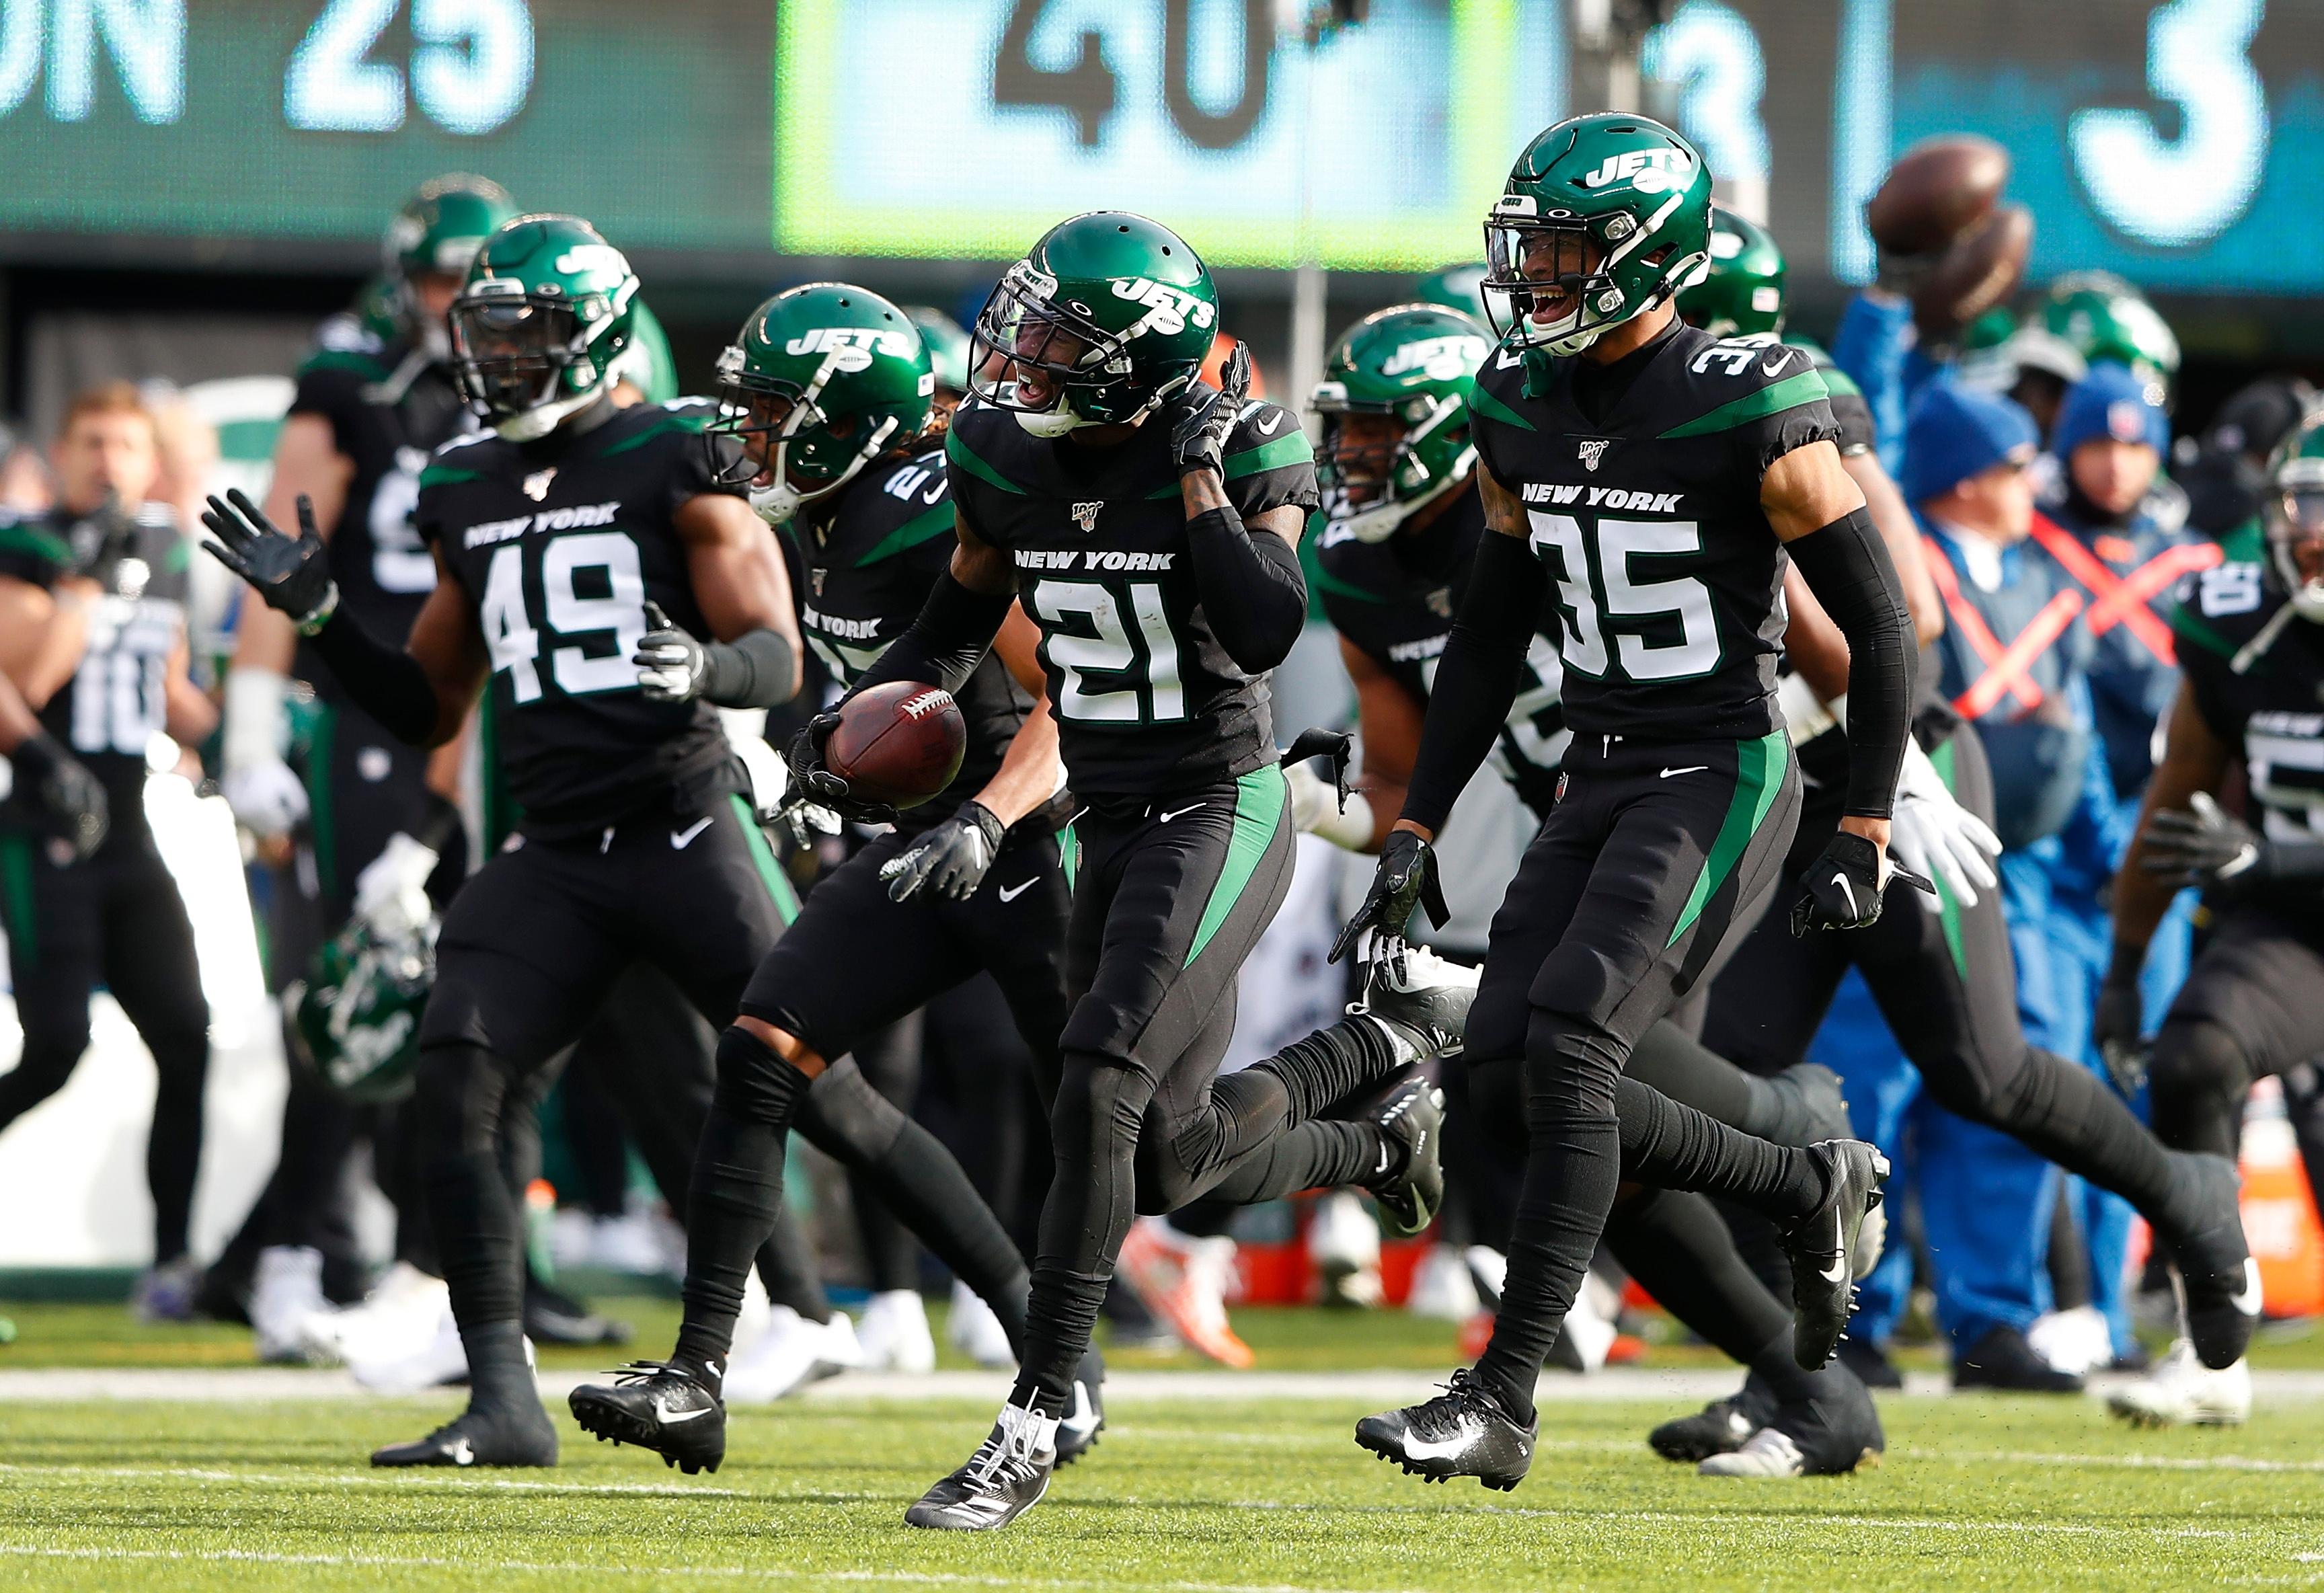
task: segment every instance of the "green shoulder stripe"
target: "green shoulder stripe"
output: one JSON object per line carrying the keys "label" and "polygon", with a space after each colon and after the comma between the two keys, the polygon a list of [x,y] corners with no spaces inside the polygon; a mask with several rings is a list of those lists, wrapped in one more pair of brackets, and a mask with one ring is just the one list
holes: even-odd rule
{"label": "green shoulder stripe", "polygon": [[1535,431],[1538,428],[1481,386],[1472,383],[1470,395],[1470,406],[1478,413],[1501,423],[1517,427],[1527,431]]}
{"label": "green shoulder stripe", "polygon": [[856,567],[865,567],[952,531],[955,511],[948,500],[915,517],[888,535],[856,561]]}
{"label": "green shoulder stripe", "polygon": [[1303,539],[1299,555],[1310,593],[1318,598],[1326,594],[1352,601],[1376,604],[1384,603],[1388,599],[1333,575],[1322,565],[1315,535],[1310,535]]}
{"label": "green shoulder stripe", "polygon": [[1798,406],[1829,398],[1830,390],[1821,373],[1810,368],[1722,405],[1700,417],[1660,434],[1661,440],[1713,435]]}
{"label": "green shoulder stripe", "polygon": [[429,487],[458,484],[484,479],[482,472],[461,469],[445,465],[432,463],[424,468],[419,478],[419,486],[423,490]]}
{"label": "green shoulder stripe", "polygon": [[1223,456],[1222,463],[1222,478],[1228,481],[1312,460],[1314,454],[1303,428],[1294,426],[1280,437],[1261,445]]}
{"label": "green shoulder stripe", "polygon": [[2264,564],[2267,556],[2264,534],[2259,520],[2255,517],[2230,531],[2219,539],[2223,554],[2223,563]]}
{"label": "green shoulder stripe", "polygon": [[382,381],[392,373],[391,368],[372,355],[356,350],[325,348],[318,351],[300,365],[299,374],[302,376],[310,372],[335,370],[349,372],[367,381]]}
{"label": "green shoulder stripe", "polygon": [[2232,660],[2239,649],[2237,646],[2184,603],[2173,604],[2171,615],[2172,629],[2182,638],[2220,657]]}
{"label": "green shoulder stripe", "polygon": [[969,447],[958,428],[947,430],[945,450],[947,461],[997,489],[1018,495],[1025,495],[1025,489],[1010,482]]}
{"label": "green shoulder stripe", "polygon": [[702,435],[707,427],[708,416],[666,414],[652,424],[605,448],[602,457],[613,457],[638,448],[673,431],[696,436]]}
{"label": "green shoulder stripe", "polygon": [[43,558],[60,566],[69,566],[73,561],[69,547],[63,539],[32,524],[18,521],[0,523],[0,551],[26,554]]}

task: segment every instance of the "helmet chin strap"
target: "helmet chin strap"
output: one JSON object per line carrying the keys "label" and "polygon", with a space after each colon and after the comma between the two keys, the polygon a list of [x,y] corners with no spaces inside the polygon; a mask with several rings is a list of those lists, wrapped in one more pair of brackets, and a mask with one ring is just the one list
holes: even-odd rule
{"label": "helmet chin strap", "polygon": [[[751,506],[770,526],[778,526],[794,518],[803,507],[829,496],[852,481],[870,461],[878,456],[899,427],[899,419],[892,414],[882,422],[837,477],[811,493],[802,493],[788,483],[787,453],[793,433],[788,426],[778,443],[770,471],[773,483],[764,488],[754,486],[747,489]],[[805,401],[792,411],[795,419],[807,411]]]}
{"label": "helmet chin strap", "polygon": [[1040,411],[1014,410],[1019,425],[1031,436],[1043,438],[1057,438],[1074,429],[1099,425],[1135,426],[1196,378],[1200,371],[1192,371],[1160,385],[1135,412],[1119,421],[1098,421],[1083,417],[1072,408],[1070,392],[1062,393],[1056,404],[1048,410]]}
{"label": "helmet chin strap", "polygon": [[568,419],[595,403],[606,389],[603,380],[585,391],[551,401],[495,421],[494,431],[504,439],[519,443],[533,441],[547,437]]}

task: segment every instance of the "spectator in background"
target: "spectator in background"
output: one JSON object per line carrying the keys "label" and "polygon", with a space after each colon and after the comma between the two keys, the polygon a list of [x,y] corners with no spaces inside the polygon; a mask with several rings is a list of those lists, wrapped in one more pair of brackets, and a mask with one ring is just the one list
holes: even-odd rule
{"label": "spectator in background", "polygon": [[19,426],[0,422],[0,509],[20,515],[38,516],[46,512],[53,502],[54,492],[49,471],[37,448],[30,445]]}

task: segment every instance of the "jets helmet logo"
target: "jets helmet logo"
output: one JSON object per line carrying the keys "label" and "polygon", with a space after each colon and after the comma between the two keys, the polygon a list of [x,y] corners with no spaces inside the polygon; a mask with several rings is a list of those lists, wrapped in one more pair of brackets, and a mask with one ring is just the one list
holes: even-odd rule
{"label": "jets helmet logo", "polygon": [[1415,373],[1430,381],[1456,381],[1482,361],[1489,346],[1484,339],[1468,335],[1417,339],[1397,348],[1380,366],[1383,376],[1395,377]]}
{"label": "jets helmet logo", "polygon": [[1082,531],[1085,533],[1093,532],[1098,515],[1103,505],[1102,502],[1076,502],[1072,504],[1071,514],[1073,519]]}
{"label": "jets helmet logo", "polygon": [[1579,458],[1587,469],[1594,473],[1598,470],[1604,453],[1609,444],[1609,439],[1593,439],[1581,442],[1579,446]]}
{"label": "jets helmet logo", "polygon": [[1184,331],[1189,323],[1198,328],[1209,328],[1216,318],[1214,307],[1192,294],[1143,277],[1111,281],[1111,290],[1115,297],[1148,306],[1149,310],[1139,331],[1157,331],[1170,336]]}
{"label": "jets helmet logo", "polygon": [[524,494],[536,502],[543,501],[557,473],[556,467],[551,466],[528,474],[521,484]]}
{"label": "jets helmet logo", "polygon": [[610,244],[600,243],[584,243],[572,245],[556,260],[555,267],[558,272],[569,275],[582,275],[601,271],[618,276],[630,275],[629,264],[622,252]]}
{"label": "jets helmet logo", "polygon": [[1626,180],[1639,194],[1655,194],[1684,187],[1695,176],[1696,162],[1682,150],[1665,148],[1632,150],[1609,156],[1581,180],[1582,187],[1595,191]]}
{"label": "jets helmet logo", "polygon": [[869,369],[874,353],[900,358],[910,357],[911,343],[902,333],[880,328],[834,327],[812,328],[785,344],[786,353],[794,355],[823,355],[832,359],[839,371],[852,373]]}

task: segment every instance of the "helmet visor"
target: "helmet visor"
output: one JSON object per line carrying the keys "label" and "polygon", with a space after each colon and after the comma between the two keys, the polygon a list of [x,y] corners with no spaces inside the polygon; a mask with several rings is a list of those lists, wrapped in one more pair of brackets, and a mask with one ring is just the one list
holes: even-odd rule
{"label": "helmet visor", "polygon": [[833,415],[793,384],[732,377],[720,384],[720,410],[707,429],[715,437],[730,437],[741,446],[731,454],[714,448],[713,462],[720,485],[770,487],[778,478],[807,499],[835,485],[851,474],[872,423],[863,413]]}
{"label": "helmet visor", "polygon": [[1496,220],[1486,223],[1487,275],[1480,285],[1497,331],[1527,343],[1544,342],[1586,329],[1589,302],[1602,290],[1613,286],[1607,272],[1609,251],[1580,221],[1562,224],[1533,220]]}
{"label": "helmet visor", "polygon": [[1113,336],[1042,291],[1032,272],[1020,264],[999,284],[981,312],[972,336],[970,383],[980,398],[1000,406],[1038,412],[1054,409],[1070,388],[1109,380],[1126,373],[1110,367],[1125,364]]}
{"label": "helmet visor", "polygon": [[473,394],[489,409],[499,413],[518,414],[556,399],[558,377],[585,346],[578,316],[571,303],[512,294],[466,297],[453,304],[450,318],[455,355]]}

